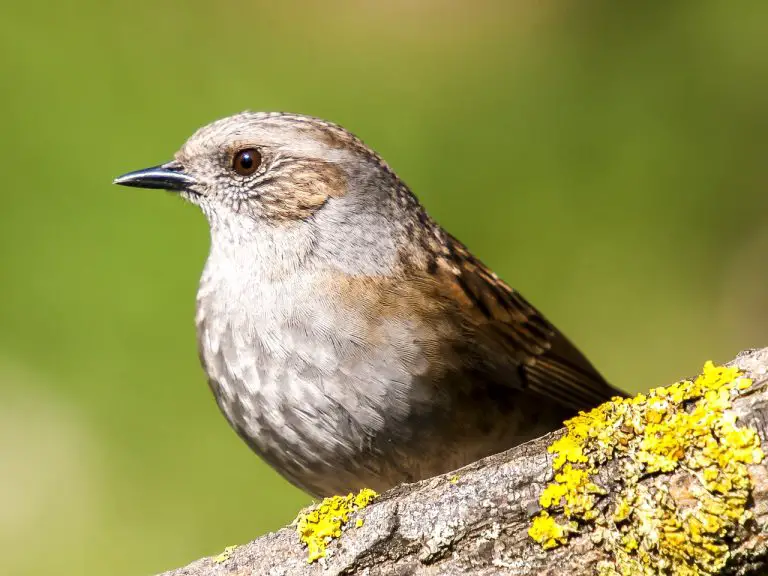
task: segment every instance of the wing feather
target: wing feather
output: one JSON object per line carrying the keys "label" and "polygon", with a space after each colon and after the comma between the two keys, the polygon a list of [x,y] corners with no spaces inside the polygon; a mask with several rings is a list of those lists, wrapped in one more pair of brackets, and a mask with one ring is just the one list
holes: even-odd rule
{"label": "wing feather", "polygon": [[450,241],[442,269],[455,280],[455,288],[450,291],[453,295],[474,307],[475,336],[493,342],[501,341],[509,354],[516,358],[521,366],[522,386],[542,397],[551,399],[572,410],[588,410],[613,397],[626,395],[610,385],[579,350],[532,305],[518,292],[512,289],[478,260],[458,241],[449,236]]}

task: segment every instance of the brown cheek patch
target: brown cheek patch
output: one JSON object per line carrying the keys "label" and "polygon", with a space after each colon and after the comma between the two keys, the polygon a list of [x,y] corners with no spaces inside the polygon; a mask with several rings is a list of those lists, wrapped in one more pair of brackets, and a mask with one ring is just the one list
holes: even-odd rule
{"label": "brown cheek patch", "polygon": [[302,220],[308,218],[324,205],[329,198],[339,197],[345,195],[347,188],[346,178],[342,169],[330,163],[308,162],[296,162],[287,173],[281,176],[282,182],[280,188],[273,191],[266,191],[259,197],[265,214],[276,221],[285,221]]}

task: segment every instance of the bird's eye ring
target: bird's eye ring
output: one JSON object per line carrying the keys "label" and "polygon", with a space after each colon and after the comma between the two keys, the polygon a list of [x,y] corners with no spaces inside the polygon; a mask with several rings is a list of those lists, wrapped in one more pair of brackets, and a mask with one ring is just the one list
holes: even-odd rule
{"label": "bird's eye ring", "polygon": [[242,176],[249,176],[254,174],[258,169],[262,162],[262,157],[259,151],[254,148],[249,148],[238,151],[234,156],[232,167],[235,172]]}

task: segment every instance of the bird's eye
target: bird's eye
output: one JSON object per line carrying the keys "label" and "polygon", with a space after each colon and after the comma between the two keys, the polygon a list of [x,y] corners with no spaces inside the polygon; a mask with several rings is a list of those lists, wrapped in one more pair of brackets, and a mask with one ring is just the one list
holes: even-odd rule
{"label": "bird's eye", "polygon": [[255,173],[261,164],[262,162],[262,157],[258,150],[254,148],[249,148],[240,151],[235,154],[233,161],[233,168],[236,173],[242,176],[249,176]]}

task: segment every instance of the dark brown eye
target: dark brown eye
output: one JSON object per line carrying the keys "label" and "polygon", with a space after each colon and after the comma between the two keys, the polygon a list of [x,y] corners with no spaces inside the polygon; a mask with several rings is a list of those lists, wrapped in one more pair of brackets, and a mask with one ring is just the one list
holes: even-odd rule
{"label": "dark brown eye", "polygon": [[255,148],[250,148],[239,151],[235,155],[233,161],[233,168],[236,173],[242,176],[249,176],[255,173],[263,161],[261,155]]}

